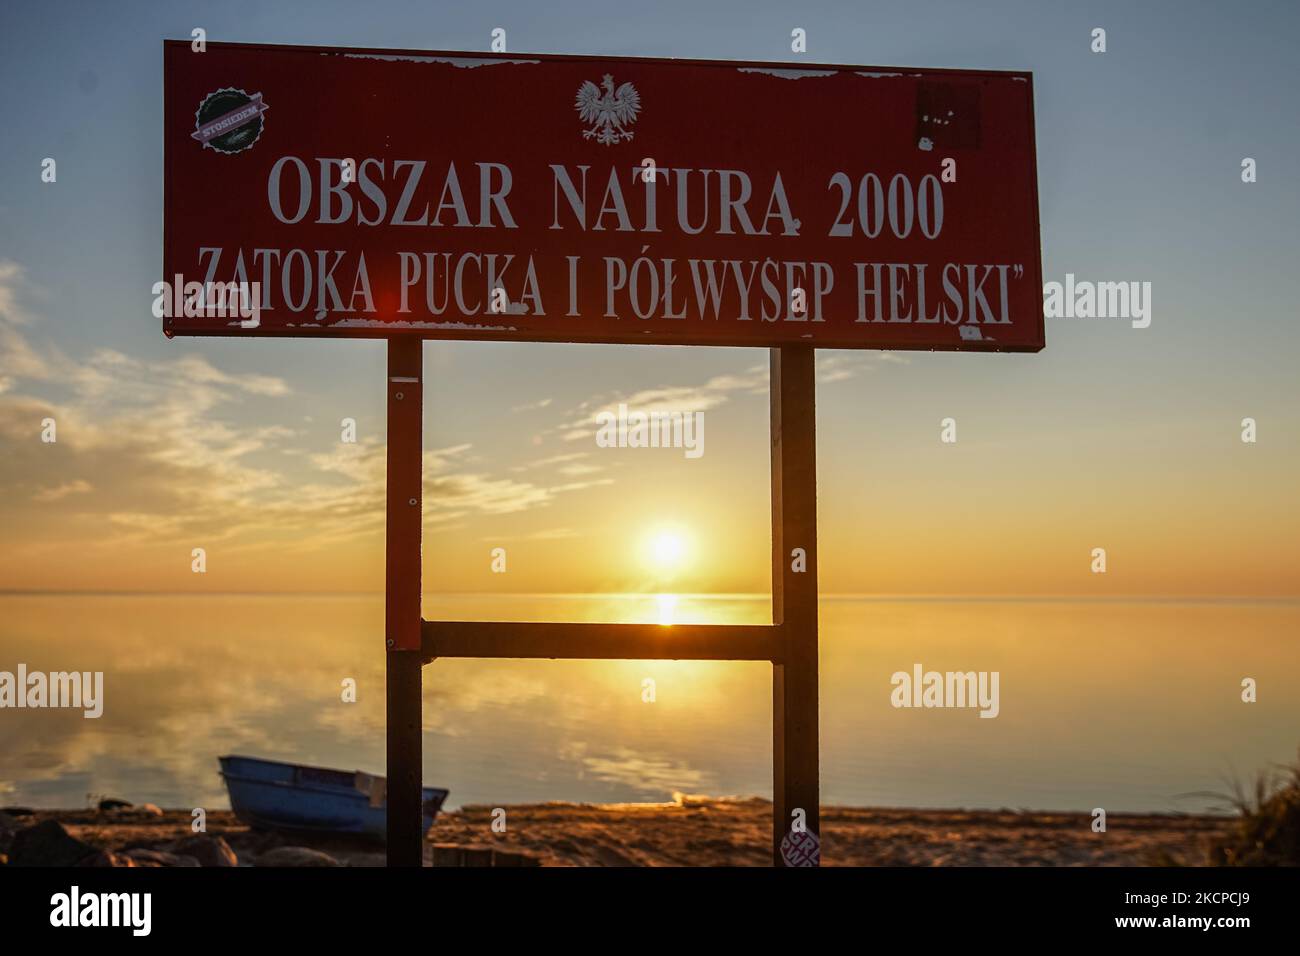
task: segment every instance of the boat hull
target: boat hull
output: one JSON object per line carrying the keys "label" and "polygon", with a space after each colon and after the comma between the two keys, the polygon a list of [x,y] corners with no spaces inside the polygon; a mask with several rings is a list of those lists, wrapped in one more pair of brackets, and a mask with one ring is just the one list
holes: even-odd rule
{"label": "boat hull", "polygon": [[[231,755],[219,757],[233,812],[242,821],[256,828],[357,835],[383,839],[386,835],[386,796],[375,797],[375,786],[382,788],[383,778],[255,758]],[[445,789],[422,788],[423,832],[430,828],[448,793]],[[360,788],[359,781],[371,786],[370,792]]]}

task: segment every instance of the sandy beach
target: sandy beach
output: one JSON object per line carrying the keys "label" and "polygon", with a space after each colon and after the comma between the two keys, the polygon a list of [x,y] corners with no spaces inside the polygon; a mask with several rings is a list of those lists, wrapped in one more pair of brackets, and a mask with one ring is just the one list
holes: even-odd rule
{"label": "sandy beach", "polygon": [[[505,833],[493,833],[493,807],[478,806],[442,813],[425,841],[426,866],[764,866],[770,863],[771,804],[763,800],[680,796],[671,803],[590,805],[557,803],[505,806]],[[823,807],[822,814],[823,864],[831,866],[1091,866],[1156,865],[1173,861],[1194,865],[1204,863],[1208,844],[1228,831],[1234,821],[1225,817],[1112,813],[1105,833],[1093,833],[1090,815],[1074,813]],[[41,810],[7,819],[4,847],[8,851],[19,829],[57,820],[70,837],[102,852],[95,865],[193,865],[180,842],[192,838],[190,810],[131,809],[127,810]],[[207,836],[224,839],[238,865],[327,865],[380,866],[385,862],[381,846],[347,839],[303,837],[252,831],[226,810],[207,814]]]}

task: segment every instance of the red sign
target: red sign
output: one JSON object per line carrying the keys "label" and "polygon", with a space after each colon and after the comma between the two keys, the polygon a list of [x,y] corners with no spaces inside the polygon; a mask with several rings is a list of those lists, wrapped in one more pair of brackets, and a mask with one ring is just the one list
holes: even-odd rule
{"label": "red sign", "polygon": [[489,340],[1035,351],[1045,345],[1031,76],[1015,73],[518,54],[435,53],[210,43],[201,54],[181,40],[164,45],[165,200],[164,273],[154,305],[168,335],[413,336]]}

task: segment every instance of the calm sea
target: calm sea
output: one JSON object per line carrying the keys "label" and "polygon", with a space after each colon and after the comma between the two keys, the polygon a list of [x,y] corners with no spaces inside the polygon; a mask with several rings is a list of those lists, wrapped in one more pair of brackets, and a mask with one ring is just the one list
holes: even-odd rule
{"label": "calm sea", "polygon": [[[859,599],[823,598],[821,610],[821,757],[824,804],[1059,809],[1199,810],[1214,802],[1181,794],[1212,790],[1294,756],[1300,740],[1300,602]],[[81,807],[92,793],[175,807],[228,807],[216,757],[236,753],[382,773],[384,768],[383,604],[381,596],[204,596],[0,595],[0,669],[104,671],[105,706],[97,721],[66,710],[0,710],[0,804]],[[483,661],[436,661],[424,670],[425,783],[450,788],[450,805],[547,801],[658,801],[675,792],[771,795],[771,666],[761,663]],[[428,595],[424,617],[449,619],[766,623],[770,618],[766,596]],[[999,671],[1000,714],[988,720],[969,709],[894,709],[890,676],[919,664],[929,671]],[[1258,702],[1241,702],[1241,680],[1257,680]],[[344,680],[356,680],[357,702],[342,702]]]}

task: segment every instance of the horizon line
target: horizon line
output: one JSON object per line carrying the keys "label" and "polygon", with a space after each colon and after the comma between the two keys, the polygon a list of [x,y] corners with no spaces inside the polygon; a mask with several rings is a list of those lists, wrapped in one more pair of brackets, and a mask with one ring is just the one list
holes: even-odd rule
{"label": "horizon line", "polygon": [[[1064,593],[988,593],[984,594],[925,592],[909,593],[859,592],[820,592],[819,600],[847,600],[893,602],[1027,602],[1060,603],[1076,602],[1121,603],[1268,603],[1286,604],[1300,602],[1300,595],[1168,594],[1141,593],[1096,595]],[[131,589],[0,588],[0,596],[265,597],[383,597],[385,590],[329,591],[273,590],[254,591],[246,590],[179,591]],[[695,591],[656,590],[643,592],[625,591],[448,591],[424,592],[427,598],[449,597],[615,598],[625,599],[650,598],[666,595],[724,600],[748,600],[771,599],[771,592]]]}

